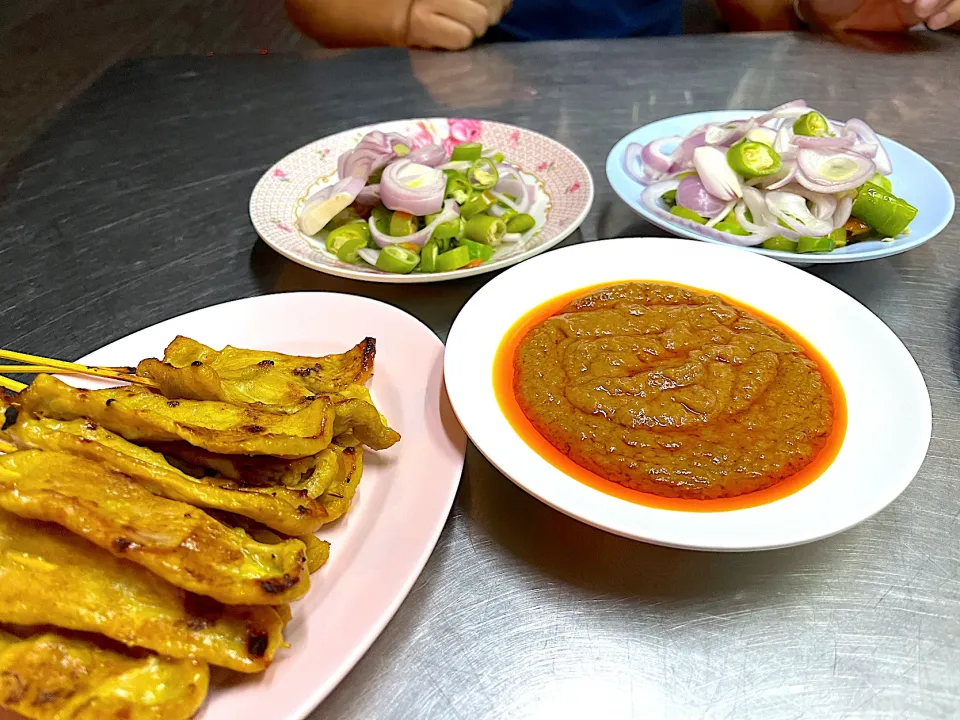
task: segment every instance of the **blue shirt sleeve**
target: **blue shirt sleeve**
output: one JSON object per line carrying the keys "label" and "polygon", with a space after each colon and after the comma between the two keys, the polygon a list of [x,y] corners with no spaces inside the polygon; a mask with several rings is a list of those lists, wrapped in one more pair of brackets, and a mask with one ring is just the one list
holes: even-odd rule
{"label": "blue shirt sleeve", "polygon": [[514,39],[527,41],[542,40],[604,38],[674,35],[682,33],[682,0],[514,0],[513,6],[495,29]]}

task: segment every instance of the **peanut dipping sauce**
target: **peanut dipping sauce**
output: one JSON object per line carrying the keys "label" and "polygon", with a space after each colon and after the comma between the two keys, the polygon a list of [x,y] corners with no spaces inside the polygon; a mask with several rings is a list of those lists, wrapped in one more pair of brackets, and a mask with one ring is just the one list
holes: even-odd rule
{"label": "peanut dipping sauce", "polygon": [[496,354],[493,371],[495,396],[508,422],[529,447],[563,473],[601,492],[648,507],[686,511],[724,511],[764,505],[796,492],[818,478],[837,456],[845,435],[847,420],[845,397],[836,374],[826,360],[803,338],[763,312],[708,291],[652,281],[624,281],[578,289],[547,301],[521,317],[506,334]]}

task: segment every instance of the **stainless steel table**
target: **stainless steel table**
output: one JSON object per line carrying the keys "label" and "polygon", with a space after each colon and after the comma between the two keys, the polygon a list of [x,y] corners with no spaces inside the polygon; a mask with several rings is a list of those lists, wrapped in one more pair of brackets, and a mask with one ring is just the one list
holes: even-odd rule
{"label": "stainless steel table", "polygon": [[[432,286],[381,286],[333,279],[290,264],[258,241],[247,220],[246,201],[259,174],[279,156],[318,136],[372,121],[423,115],[481,116],[524,125],[564,141],[587,161],[598,183],[597,205],[570,244],[612,236],[658,234],[613,197],[602,174],[606,153],[616,140],[639,124],[678,113],[719,108],[767,108],[799,95],[835,117],[860,116],[930,158],[960,188],[957,111],[960,100],[960,40],[925,36],[926,51],[879,56],[788,34],[613,42],[492,46],[464,54],[434,55],[388,50],[351,53],[321,60],[302,57],[167,58],[129,63],[109,72],[0,177],[0,251],[4,296],[0,309],[1,345],[41,354],[72,358],[156,321],[207,305],[259,293],[311,289],[364,294],[393,303],[417,315],[444,337],[459,308],[486,278]],[[890,508],[851,532],[806,547],[745,555],[702,554],[653,547],[604,534],[558,514],[516,488],[471,447],[458,500],[435,554],[396,618],[348,678],[312,716],[319,719],[682,718],[960,718],[960,222],[925,246],[893,259],[814,271],[872,308],[912,350],[931,390],[935,422],[931,451],[916,481]]]}

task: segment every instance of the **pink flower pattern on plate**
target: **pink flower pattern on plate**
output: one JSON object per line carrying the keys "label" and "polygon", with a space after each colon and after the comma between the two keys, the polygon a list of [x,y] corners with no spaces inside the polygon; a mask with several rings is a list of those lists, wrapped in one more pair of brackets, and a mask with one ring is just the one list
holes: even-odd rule
{"label": "pink flower pattern on plate", "polygon": [[575,193],[579,191],[581,187],[581,185],[579,181],[574,183],[567,189],[567,193]]}
{"label": "pink flower pattern on plate", "polygon": [[288,181],[288,175],[280,168],[276,168],[273,173],[273,176],[283,181]]}
{"label": "pink flower pattern on plate", "polygon": [[467,142],[476,142],[480,140],[482,133],[482,124],[480,120],[458,118],[460,119],[450,119],[448,123],[450,135],[443,143],[445,149],[448,154],[452,152],[454,146]]}
{"label": "pink flower pattern on plate", "polygon": [[414,149],[416,149],[436,142],[434,136],[423,121],[418,121],[416,124],[418,128],[417,132],[409,136],[413,143]]}

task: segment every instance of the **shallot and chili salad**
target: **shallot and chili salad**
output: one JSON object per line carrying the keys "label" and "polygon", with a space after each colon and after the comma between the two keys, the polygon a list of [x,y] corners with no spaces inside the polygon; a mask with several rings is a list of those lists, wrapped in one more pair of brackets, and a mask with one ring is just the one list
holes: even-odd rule
{"label": "shallot and chili salad", "polygon": [[398,133],[373,131],[365,135],[355,148],[338,157],[338,181],[307,198],[297,221],[301,231],[344,263],[365,263],[385,272],[405,274],[413,272],[435,273],[475,267],[489,260],[501,244],[520,242],[539,228],[534,208],[540,193],[536,179],[505,161],[504,155],[472,142],[454,146],[450,155],[442,145],[431,144],[416,148],[412,140]]}
{"label": "shallot and chili salad", "polygon": [[645,145],[631,144],[625,152],[624,169],[631,178],[646,186],[640,202],[657,215],[726,243],[797,253],[822,253],[867,239],[891,239],[906,232],[918,209],[894,194],[890,177],[893,167],[879,135],[862,120],[852,119],[842,124],[831,121],[802,100],[794,100],[761,115],[737,121],[699,126],[685,137],[662,137]]}

